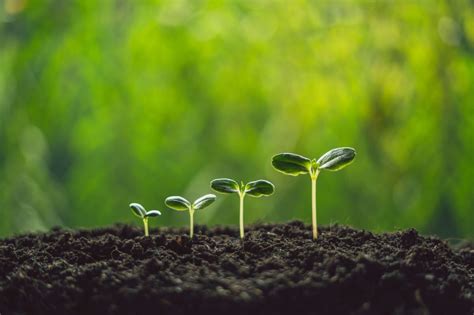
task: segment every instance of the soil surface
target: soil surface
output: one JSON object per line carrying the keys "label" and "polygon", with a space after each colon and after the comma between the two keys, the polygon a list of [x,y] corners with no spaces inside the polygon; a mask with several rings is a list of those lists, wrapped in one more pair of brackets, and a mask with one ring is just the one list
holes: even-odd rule
{"label": "soil surface", "polygon": [[320,228],[320,238],[316,241],[311,240],[311,229],[299,221],[286,224],[258,225],[248,228],[244,242],[238,238],[238,229],[232,228],[196,226],[196,238],[190,240],[185,229],[153,229],[151,237],[143,237],[140,228],[123,225],[100,229],[71,231],[59,229],[43,234],[29,234],[0,240],[0,314],[188,314],[309,314],[474,314],[474,250],[471,244],[455,250],[437,238],[420,236],[414,229],[394,233],[376,234],[339,225]]}

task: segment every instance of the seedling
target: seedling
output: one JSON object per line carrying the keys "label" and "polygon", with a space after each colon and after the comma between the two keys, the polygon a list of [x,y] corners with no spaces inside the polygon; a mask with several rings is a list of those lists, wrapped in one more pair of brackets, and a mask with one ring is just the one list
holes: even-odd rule
{"label": "seedling", "polygon": [[355,149],[347,147],[333,149],[326,153],[317,160],[315,159],[310,159],[300,155],[291,153],[283,153],[273,156],[272,160],[272,164],[275,169],[285,174],[295,176],[302,174],[309,174],[312,182],[312,219],[313,239],[317,239],[318,235],[317,227],[316,208],[316,182],[321,170],[337,171],[347,166],[354,160],[356,153]]}
{"label": "seedling", "polygon": [[242,181],[239,185],[235,180],[225,178],[215,179],[216,180],[211,181],[211,188],[218,192],[223,193],[238,193],[240,200],[240,237],[243,238],[244,236],[243,210],[244,200],[245,195],[249,195],[255,197],[268,196],[274,193],[274,185],[270,182],[266,180],[258,180],[250,182],[245,185]]}
{"label": "seedling", "polygon": [[212,194],[208,194],[201,197],[196,200],[192,204],[186,199],[180,196],[171,196],[165,199],[165,203],[168,207],[174,210],[181,211],[189,211],[190,219],[190,238],[192,238],[194,230],[194,220],[193,218],[195,210],[200,210],[206,208],[216,200],[216,196]]}
{"label": "seedling", "polygon": [[161,215],[161,211],[155,210],[146,211],[145,208],[141,205],[137,203],[132,203],[129,205],[131,209],[133,214],[143,220],[145,235],[145,236],[149,236],[148,225],[148,219],[151,217],[156,217],[160,215]]}

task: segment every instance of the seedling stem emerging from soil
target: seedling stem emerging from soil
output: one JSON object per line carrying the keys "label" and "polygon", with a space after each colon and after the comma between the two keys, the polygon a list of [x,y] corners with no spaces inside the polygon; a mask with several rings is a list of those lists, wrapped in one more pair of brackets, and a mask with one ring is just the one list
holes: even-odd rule
{"label": "seedling stem emerging from soil", "polygon": [[180,196],[171,196],[165,199],[165,203],[168,207],[174,210],[181,211],[188,211],[190,218],[190,238],[192,238],[194,233],[194,211],[204,209],[215,201],[216,196],[212,194],[208,194],[201,197],[196,200],[191,204],[188,200]]}
{"label": "seedling stem emerging from soil", "polygon": [[352,163],[355,157],[356,153],[355,149],[348,147],[334,148],[321,156],[318,160],[314,159],[310,159],[300,155],[292,153],[281,153],[272,157],[272,164],[275,169],[285,174],[295,176],[302,174],[309,174],[311,179],[312,187],[312,225],[313,239],[317,239],[318,235],[317,226],[316,199],[316,185],[317,179],[321,170],[337,171]]}
{"label": "seedling stem emerging from soil", "polygon": [[151,217],[155,217],[161,215],[161,211],[155,210],[146,211],[144,207],[141,205],[137,203],[132,203],[129,205],[134,215],[142,219],[144,226],[144,228],[145,236],[149,236],[148,223],[148,219]]}
{"label": "seedling stem emerging from soil", "polygon": [[226,178],[214,179],[216,180],[211,181],[211,188],[216,191],[222,193],[236,193],[239,195],[240,203],[240,214],[239,218],[240,234],[240,238],[244,238],[244,199],[247,194],[254,197],[269,196],[274,193],[274,185],[270,182],[266,180],[258,180],[250,182],[245,185],[242,181],[239,185],[236,181]]}

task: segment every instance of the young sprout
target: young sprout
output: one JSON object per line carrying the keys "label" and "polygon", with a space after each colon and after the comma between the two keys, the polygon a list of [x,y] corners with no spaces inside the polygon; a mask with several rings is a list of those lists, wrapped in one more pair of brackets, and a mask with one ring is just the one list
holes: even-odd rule
{"label": "young sprout", "polygon": [[244,236],[243,210],[244,198],[247,194],[254,197],[268,196],[274,193],[274,185],[270,182],[266,180],[258,180],[250,182],[245,185],[242,181],[240,185],[235,181],[231,179],[221,178],[211,181],[211,188],[218,192],[223,193],[238,193],[240,200],[240,237],[243,238]]}
{"label": "young sprout", "polygon": [[289,153],[283,153],[273,156],[272,160],[272,164],[275,169],[285,174],[295,176],[302,174],[310,174],[312,185],[312,219],[313,239],[317,239],[318,235],[317,229],[316,208],[316,181],[321,170],[337,171],[347,166],[354,160],[356,153],[355,149],[347,147],[333,149],[326,153],[317,160],[312,158],[312,160],[297,154]]}
{"label": "young sprout", "polygon": [[132,203],[129,205],[131,209],[133,214],[143,220],[145,235],[145,236],[149,236],[148,225],[148,218],[152,217],[156,217],[160,215],[161,215],[161,211],[155,210],[146,211],[144,207],[141,205],[137,203]]}
{"label": "young sprout", "polygon": [[201,197],[196,200],[192,204],[186,199],[180,196],[171,196],[165,199],[165,204],[170,208],[179,211],[184,211],[188,210],[190,217],[190,238],[192,238],[194,233],[194,220],[193,218],[195,210],[200,210],[205,208],[211,204],[216,200],[216,196],[212,194],[208,194]]}

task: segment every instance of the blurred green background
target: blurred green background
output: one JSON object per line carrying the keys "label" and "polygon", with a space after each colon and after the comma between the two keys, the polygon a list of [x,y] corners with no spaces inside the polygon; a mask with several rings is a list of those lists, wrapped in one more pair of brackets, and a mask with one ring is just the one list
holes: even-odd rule
{"label": "blurred green background", "polygon": [[[209,192],[209,180],[222,176],[247,181],[263,178],[275,182],[277,192],[269,198],[246,198],[246,222],[282,222],[296,218],[311,222],[309,176],[288,177],[273,170],[270,161],[273,154],[288,151],[315,158],[336,146],[353,146],[358,152],[355,163],[338,173],[323,173],[318,182],[318,219],[321,224],[341,223],[383,232],[412,227],[444,237],[472,238],[474,233],[474,3],[470,1],[274,1],[252,0],[216,1],[122,1],[0,0],[0,236],[34,230],[46,230],[55,225],[71,227],[96,227],[124,221],[140,225],[127,206],[132,200],[164,213],[150,225],[187,225],[188,215],[165,209],[163,201],[167,196],[180,194],[192,199]],[[220,195],[215,205],[195,215],[197,224],[238,224],[238,196]]]}

